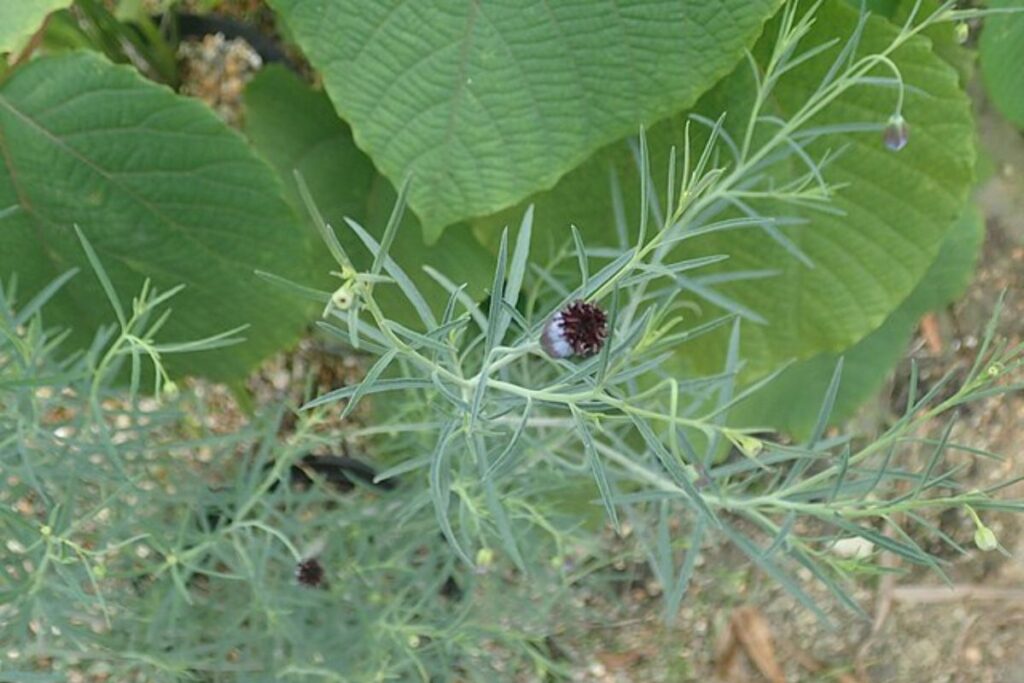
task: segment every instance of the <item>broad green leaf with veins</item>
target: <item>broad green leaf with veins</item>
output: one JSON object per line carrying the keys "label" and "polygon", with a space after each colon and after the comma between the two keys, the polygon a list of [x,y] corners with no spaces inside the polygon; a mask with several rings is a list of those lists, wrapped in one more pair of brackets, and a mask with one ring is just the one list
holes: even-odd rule
{"label": "broad green leaf with veins", "polygon": [[432,241],[449,224],[509,207],[530,194],[549,187],[603,145],[689,106],[736,64],[778,6],[779,0],[422,0],[270,0],[312,63],[322,74],[327,91],[341,116],[352,126],[356,142],[394,184],[411,172],[416,178],[409,201]]}
{"label": "broad green leaf with veins", "polygon": [[78,344],[88,343],[98,326],[115,320],[72,228],[77,224],[87,236],[110,275],[125,308],[148,276],[161,291],[183,283],[187,288],[170,302],[175,312],[160,333],[161,341],[184,341],[215,334],[240,325],[249,325],[244,343],[221,350],[168,358],[171,369],[228,380],[242,376],[265,356],[295,341],[312,310],[253,275],[256,268],[305,282],[312,263],[312,239],[286,201],[274,172],[206,107],[143,79],[131,68],[113,65],[91,52],[80,52],[31,62],[11,75],[0,87],[0,277],[17,275],[21,294],[27,297],[61,274],[77,266],[81,271],[47,308],[47,323],[70,327]]}
{"label": "broad green leaf with veins", "polygon": [[736,407],[729,420],[736,426],[771,426],[776,429],[787,431],[798,439],[808,436],[816,421],[821,402],[840,356],[844,358],[842,378],[831,419],[831,423],[839,423],[852,415],[856,408],[880,388],[890,370],[903,355],[918,323],[924,314],[947,305],[962,293],[969,281],[984,237],[984,220],[978,209],[970,204],[949,233],[935,261],[909,297],[892,313],[880,327],[840,354],[823,353],[790,366],[767,386]]}
{"label": "broad green leaf with veins", "polygon": [[[786,361],[845,349],[879,327],[919,283],[963,206],[972,181],[973,127],[968,99],[959,87],[957,73],[932,51],[930,41],[916,37],[893,55],[909,87],[903,112],[912,130],[909,145],[897,154],[883,147],[880,130],[896,106],[893,89],[868,86],[854,88],[811,122],[811,126],[851,122],[877,124],[879,131],[828,136],[809,147],[810,155],[819,160],[826,149],[843,150],[823,171],[831,182],[842,185],[833,204],[843,215],[831,215],[775,204],[758,206],[765,215],[794,216],[808,223],[782,229],[813,263],[811,268],[799,261],[770,236],[756,228],[716,233],[684,242],[679,258],[726,253],[730,258],[720,265],[691,273],[691,277],[763,318],[765,324],[744,323],[742,350],[748,379],[765,374]],[[608,244],[614,231],[608,181],[610,168],[620,177],[630,225],[637,225],[639,184],[634,157],[625,144],[618,142],[569,175],[552,191],[535,196],[537,221],[547,226],[549,243],[567,242],[570,222],[579,226],[590,244]],[[697,110],[712,119],[727,111],[726,127],[736,134],[755,94],[749,67],[745,63],[700,101]],[[769,104],[769,113],[786,118],[811,95],[839,49],[838,45],[783,76]],[[838,0],[823,3],[803,50],[837,37],[846,40],[857,22],[857,11]],[[655,187],[664,192],[669,147],[682,143],[683,117],[676,117],[656,125],[648,133]],[[685,346],[680,362],[690,372],[719,371],[726,346],[722,338],[711,334]],[[898,29],[880,17],[869,19],[858,55],[887,46]],[[478,234],[492,240],[495,226],[508,224],[518,209],[475,222]],[[695,294],[703,314],[690,319],[694,326],[723,312]],[[728,273],[776,271],[771,277],[720,282]],[[770,26],[754,52],[763,60],[776,33]],[[792,172],[803,174],[806,168],[794,161]]]}
{"label": "broad green leaf with veins", "polygon": [[[379,239],[397,197],[392,184],[375,170],[368,157],[354,145],[349,127],[338,118],[326,96],[312,89],[295,75],[281,67],[270,66],[260,72],[247,87],[245,95],[245,130],[253,144],[277,169],[297,210],[306,212],[298,193],[293,171],[299,170],[323,216],[329,221],[358,268],[368,267],[373,258],[344,222],[343,217],[353,218]],[[481,297],[493,278],[494,255],[473,238],[467,225],[451,226],[435,245],[426,246],[420,225],[407,210],[390,253],[423,292],[428,302],[440,309],[449,295],[423,272],[422,265],[427,264],[452,278],[458,284],[467,283],[470,295]],[[318,263],[322,274],[338,269],[325,248],[320,246]],[[387,307],[395,298],[384,297],[382,302],[392,315],[402,312],[405,308]],[[320,283],[326,287],[339,284],[336,279]]]}

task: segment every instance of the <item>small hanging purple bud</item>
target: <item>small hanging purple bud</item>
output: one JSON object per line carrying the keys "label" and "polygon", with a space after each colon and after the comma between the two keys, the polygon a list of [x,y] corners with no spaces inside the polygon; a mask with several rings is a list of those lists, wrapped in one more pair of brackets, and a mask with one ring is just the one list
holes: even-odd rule
{"label": "small hanging purple bud", "polygon": [[308,558],[299,562],[296,568],[295,573],[296,580],[302,585],[310,587],[318,587],[323,584],[325,576],[325,570],[316,558]]}
{"label": "small hanging purple bud", "polygon": [[909,138],[909,126],[900,114],[894,114],[890,119],[884,131],[884,143],[887,148],[893,151],[898,151],[902,149],[907,145]]}
{"label": "small hanging purple bud", "polygon": [[548,355],[554,358],[567,358],[573,355],[585,357],[598,353],[602,347],[607,336],[607,317],[604,311],[597,305],[578,300],[555,313],[544,327],[541,337],[541,346]]}

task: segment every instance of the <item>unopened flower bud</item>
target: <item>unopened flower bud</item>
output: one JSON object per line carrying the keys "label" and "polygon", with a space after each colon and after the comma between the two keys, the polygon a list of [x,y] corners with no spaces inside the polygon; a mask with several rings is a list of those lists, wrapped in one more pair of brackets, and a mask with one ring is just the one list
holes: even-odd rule
{"label": "unopened flower bud", "polygon": [[492,549],[485,547],[479,549],[475,558],[477,566],[482,569],[485,569],[489,567],[493,564],[495,555]]}
{"label": "unopened flower bud", "polygon": [[968,24],[964,22],[959,22],[954,29],[954,35],[957,42],[961,45],[966,44],[970,36],[970,28]]}
{"label": "unopened flower bud", "polygon": [[841,557],[856,560],[863,560],[870,556],[874,550],[874,545],[871,541],[859,536],[840,539],[832,545],[832,552]]}
{"label": "unopened flower bud", "polygon": [[574,355],[582,357],[592,356],[600,351],[607,336],[607,314],[597,305],[581,301],[575,301],[553,315],[543,329],[541,337],[541,346],[548,355],[554,358],[567,358]]}
{"label": "unopened flower bud", "polygon": [[994,550],[998,547],[998,541],[993,531],[989,528],[985,526],[979,526],[976,531],[974,537],[975,545],[981,550],[987,552]]}
{"label": "unopened flower bud", "polygon": [[907,144],[909,140],[909,126],[900,114],[894,114],[890,119],[884,131],[883,137],[885,146],[892,151],[898,151],[904,148]]}
{"label": "unopened flower bud", "polygon": [[745,456],[753,458],[760,454],[764,447],[763,441],[755,437],[743,434],[737,434],[734,438],[734,443]]}

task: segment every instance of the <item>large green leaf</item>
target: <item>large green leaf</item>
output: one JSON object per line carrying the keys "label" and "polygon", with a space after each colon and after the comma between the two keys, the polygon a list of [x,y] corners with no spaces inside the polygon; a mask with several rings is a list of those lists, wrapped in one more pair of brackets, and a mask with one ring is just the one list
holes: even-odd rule
{"label": "large green leaf", "polygon": [[75,265],[85,271],[52,304],[49,321],[72,327],[80,342],[87,341],[97,326],[114,319],[71,227],[77,223],[89,238],[112,277],[122,301],[127,303],[148,276],[163,290],[182,283],[187,287],[173,302],[175,312],[161,334],[164,340],[181,340],[204,336],[249,323],[246,343],[218,351],[171,359],[174,369],[226,379],[241,375],[267,354],[295,340],[309,311],[253,275],[256,268],[303,280],[312,262],[312,243],[283,196],[283,189],[272,170],[254,155],[242,139],[199,102],[174,95],[170,90],[142,79],[132,68],[114,66],[92,53],[83,52],[35,61],[16,71],[0,90],[0,274],[18,274],[22,292],[32,292]]}
{"label": "large green leaf", "polygon": [[[974,130],[969,101],[959,84],[959,74],[934,52],[931,41],[923,37],[910,42],[893,56],[909,89],[902,113],[910,123],[911,137],[907,148],[895,153],[883,146],[878,132],[828,136],[806,149],[813,158],[821,158],[828,149],[844,151],[824,170],[832,182],[845,185],[832,204],[842,215],[831,215],[771,205],[757,207],[764,212],[782,212],[808,220],[806,225],[781,229],[812,261],[813,269],[793,258],[783,246],[764,232],[717,233],[697,244],[696,253],[728,253],[732,258],[720,270],[778,270],[781,274],[767,280],[743,280],[723,284],[717,291],[744,304],[768,321],[766,325],[745,325],[743,353],[754,375],[774,369],[781,360],[846,348],[880,326],[921,280],[963,207],[973,180]],[[819,116],[811,125],[839,125],[854,122],[885,123],[895,107],[895,93],[887,88],[859,87],[848,93]],[[785,119],[810,96],[835,57],[838,46],[783,77],[773,96],[774,112]],[[857,21],[857,11],[836,0],[830,0],[820,8],[807,45],[819,44],[834,37],[846,40]],[[861,40],[860,54],[885,49],[900,29],[880,18],[871,18]],[[709,103],[715,112],[737,108],[729,104],[752,92],[749,71],[741,70]],[[702,346],[704,362],[720,363],[721,344]],[[792,170],[800,174],[806,170],[796,159]],[[770,46],[761,41],[758,54],[766,55]]]}
{"label": "large green leaf", "polygon": [[[763,214],[801,217],[809,223],[782,230],[813,261],[813,268],[801,263],[772,237],[757,229],[716,233],[685,242],[685,257],[727,253],[729,260],[702,273],[720,278],[724,273],[777,271],[772,278],[713,283],[697,274],[692,278],[764,318],[766,324],[744,324],[742,351],[751,378],[769,371],[786,361],[844,349],[877,328],[910,293],[934,259],[950,227],[962,209],[972,177],[973,127],[968,100],[958,85],[957,73],[932,51],[930,41],[918,37],[893,55],[909,87],[903,113],[912,127],[909,146],[897,153],[883,147],[880,132],[827,135],[806,150],[817,159],[828,149],[845,149],[824,171],[833,183],[848,184],[839,191],[834,204],[845,215],[829,215],[776,205],[761,206]],[[579,225],[590,243],[606,242],[614,232],[608,182],[609,168],[622,180],[628,218],[638,216],[638,178],[633,153],[622,143],[611,146],[565,178],[554,190],[535,197],[538,221],[548,225],[547,236],[552,243],[569,240],[569,223]],[[863,86],[848,92],[810,124],[875,123],[881,128],[894,110],[895,94],[891,89]],[[777,116],[787,117],[810,96],[840,49],[838,45],[783,76],[768,105]],[[699,102],[698,109],[712,119],[728,111],[726,127],[736,133],[755,93],[748,65],[741,66]],[[836,37],[846,40],[857,22],[857,12],[838,0],[824,2],[803,48],[807,49]],[[648,131],[655,185],[663,189],[670,147],[682,143],[684,119],[678,116]],[[685,362],[692,369],[707,371],[721,368],[724,339],[710,335],[687,345]],[[866,25],[859,54],[887,46],[898,29],[884,19],[872,17]],[[510,222],[510,213],[476,221],[479,234],[492,237],[495,226]],[[754,51],[763,60],[775,33],[770,28]],[[721,314],[721,310],[702,300],[705,318]],[[794,163],[796,174],[806,169]]]}
{"label": "large green leaf", "polygon": [[984,219],[973,203],[955,224],[946,239],[936,259],[914,291],[886,320],[883,325],[841,354],[823,353],[790,366],[766,387],[738,406],[730,416],[735,425],[752,426],[770,425],[800,438],[807,437],[816,422],[822,400],[840,356],[844,359],[842,378],[832,414],[832,422],[837,423],[851,416],[858,406],[879,390],[890,370],[902,356],[919,321],[924,314],[947,305],[962,293],[968,283],[984,238]]}
{"label": "large green leaf", "polygon": [[[314,90],[285,68],[271,66],[261,71],[248,85],[245,95],[246,116],[245,131],[256,148],[272,163],[284,180],[291,200],[299,210],[305,212],[294,177],[295,169],[301,173],[322,214],[334,227],[343,245],[360,268],[368,267],[372,257],[344,222],[343,217],[349,217],[364,225],[371,234],[380,237],[397,196],[392,184],[376,171],[369,159],[354,145],[349,127],[338,118],[325,94]],[[391,249],[392,256],[405,269],[430,302],[441,306],[449,295],[422,271],[422,264],[429,264],[459,284],[466,283],[471,294],[481,297],[493,278],[494,255],[474,239],[467,225],[451,226],[435,245],[426,246],[419,223],[407,211]],[[325,249],[320,249],[320,270],[324,273],[336,268]]]}
{"label": "large green leaf", "polygon": [[989,5],[995,8],[1020,8],[1020,12],[1012,14],[992,15],[985,20],[979,47],[982,75],[989,95],[1002,114],[1019,126],[1024,127],[1024,3],[1020,0],[993,0]]}
{"label": "large green leaf", "polygon": [[550,0],[524,3],[520,0],[420,0],[412,3],[401,0],[271,0],[314,65],[322,72],[327,91],[339,112],[352,125],[356,141],[388,178],[398,183],[410,172],[417,178],[409,201],[433,240],[447,224],[508,207],[531,193],[548,187],[603,145],[689,106],[736,63],[778,4],[777,0]]}
{"label": "large green leaf", "polygon": [[39,28],[45,18],[50,12],[70,5],[72,0],[3,0],[0,4],[0,54],[16,49],[23,40]]}

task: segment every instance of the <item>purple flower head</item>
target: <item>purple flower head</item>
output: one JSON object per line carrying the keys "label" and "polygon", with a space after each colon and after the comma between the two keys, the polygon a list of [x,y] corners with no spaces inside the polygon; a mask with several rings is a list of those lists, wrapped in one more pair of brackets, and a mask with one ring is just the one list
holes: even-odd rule
{"label": "purple flower head", "polygon": [[892,151],[898,151],[904,148],[907,144],[909,140],[909,129],[908,125],[901,115],[895,114],[890,119],[884,131],[883,138],[885,146]]}
{"label": "purple flower head", "polygon": [[544,327],[541,337],[541,346],[549,356],[556,358],[567,358],[574,355],[585,357],[598,353],[602,347],[607,336],[607,314],[597,305],[577,300],[555,313]]}
{"label": "purple flower head", "polygon": [[319,587],[323,583],[325,576],[325,570],[316,558],[309,558],[298,563],[295,572],[296,579],[300,584],[310,587]]}

